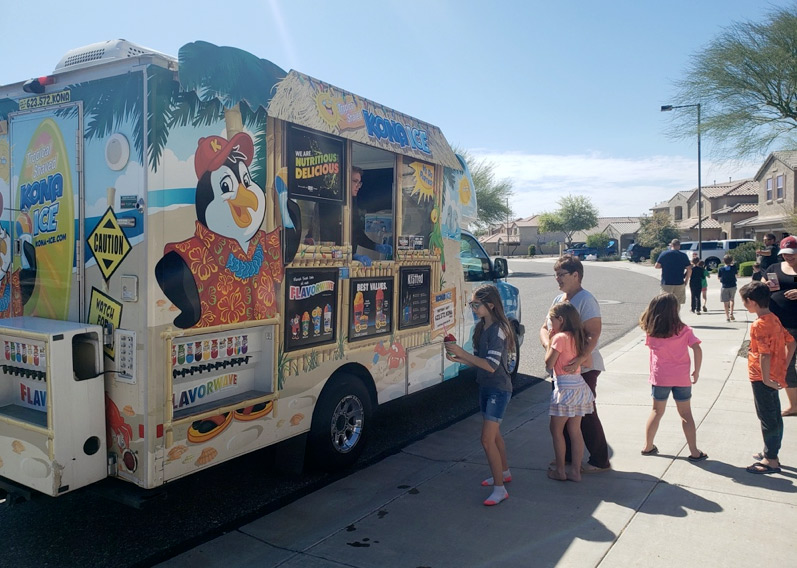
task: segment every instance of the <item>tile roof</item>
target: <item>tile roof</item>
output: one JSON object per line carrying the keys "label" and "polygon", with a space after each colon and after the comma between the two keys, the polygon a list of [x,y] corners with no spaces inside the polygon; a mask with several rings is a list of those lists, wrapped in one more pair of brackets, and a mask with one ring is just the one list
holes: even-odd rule
{"label": "tile roof", "polygon": [[753,180],[747,180],[742,184],[727,194],[730,196],[755,195],[758,195],[759,189],[758,183]]}
{"label": "tile roof", "polygon": [[736,203],[738,204],[733,204],[714,211],[711,213],[714,215],[726,213],[758,213],[758,203]]}
{"label": "tile roof", "polygon": [[752,179],[745,179],[736,181],[705,186],[701,188],[701,192],[704,197],[713,198],[729,195],[753,195],[757,194],[757,186]]}
{"label": "tile roof", "polygon": [[742,227],[746,226],[759,227],[769,226],[778,227],[783,225],[788,220],[790,216],[786,214],[781,215],[764,217],[758,216],[754,216],[740,221],[734,224],[735,227]]}
{"label": "tile roof", "polygon": [[783,163],[789,167],[793,169],[797,169],[797,150],[786,150],[784,151],[777,151],[772,153],[773,156]]}
{"label": "tile roof", "polygon": [[534,215],[529,217],[518,219],[513,223],[519,227],[535,227],[539,225],[539,215]]}
{"label": "tile roof", "polygon": [[[698,223],[696,218],[689,218],[683,220],[677,224],[677,228],[681,230],[690,230],[698,227]],[[720,223],[716,220],[712,218],[703,218],[702,225],[702,229],[721,229],[722,227]]]}
{"label": "tile roof", "polygon": [[668,209],[671,203],[679,197],[684,200],[688,200],[691,196],[696,190],[684,190],[676,192],[671,198],[666,201],[657,204],[650,208],[651,210],[658,209]]}
{"label": "tile roof", "polygon": [[772,161],[776,159],[788,167],[793,170],[797,169],[797,150],[784,150],[782,151],[777,151],[770,153],[768,157],[764,161],[758,170],[755,175],[755,179],[759,179],[762,174],[770,165]]}
{"label": "tile roof", "polygon": [[639,221],[633,222],[620,222],[612,223],[611,226],[616,229],[619,233],[624,234],[631,234],[637,232],[640,228],[641,225]]}

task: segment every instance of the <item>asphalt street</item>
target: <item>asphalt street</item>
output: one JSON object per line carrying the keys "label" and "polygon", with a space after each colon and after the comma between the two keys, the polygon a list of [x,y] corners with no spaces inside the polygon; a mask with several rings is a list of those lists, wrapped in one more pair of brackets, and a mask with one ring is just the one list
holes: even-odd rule
{"label": "asphalt street", "polygon": [[[167,499],[154,501],[144,510],[133,509],[99,496],[93,491],[80,491],[57,498],[40,497],[12,508],[0,507],[0,520],[6,545],[0,557],[0,566],[59,566],[144,566],[190,548],[286,505],[346,476],[308,472],[301,475],[286,474],[275,468],[273,450],[268,449],[250,454],[166,486]],[[432,433],[462,420],[476,412],[473,379],[466,374],[437,388],[383,406],[374,421],[377,429],[355,471],[376,463]],[[630,272],[628,263],[587,263],[585,285],[602,303],[604,328],[601,345],[609,344],[635,326],[639,314],[652,296],[658,292],[658,283],[651,276]],[[537,332],[557,291],[552,259],[526,260],[510,260],[511,282],[520,288],[527,335],[522,350],[518,385],[522,389],[539,381],[543,367]],[[121,482],[108,480],[109,487],[118,487]]]}

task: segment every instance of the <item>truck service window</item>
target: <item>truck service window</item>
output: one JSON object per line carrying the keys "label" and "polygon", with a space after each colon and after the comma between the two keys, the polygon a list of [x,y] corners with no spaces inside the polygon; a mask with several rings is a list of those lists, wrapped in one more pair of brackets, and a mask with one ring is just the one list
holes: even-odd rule
{"label": "truck service window", "polygon": [[[354,254],[363,254],[374,260],[390,260],[394,246],[394,203],[395,171],[396,157],[394,153],[356,143],[352,143],[352,166],[362,169],[361,185],[351,184],[351,246]],[[386,254],[383,244],[389,246],[391,254]]]}

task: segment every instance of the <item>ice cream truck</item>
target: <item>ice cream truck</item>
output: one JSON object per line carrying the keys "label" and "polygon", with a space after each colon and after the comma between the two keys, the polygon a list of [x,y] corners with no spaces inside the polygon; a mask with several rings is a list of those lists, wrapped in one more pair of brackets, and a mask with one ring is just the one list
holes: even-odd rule
{"label": "ice cream truck", "polygon": [[[371,427],[372,412],[381,403],[430,387],[459,374],[459,365],[444,358],[443,337],[451,333],[469,348],[474,318],[467,304],[474,287],[490,281],[499,286],[520,343],[523,335],[517,289],[506,282],[507,261],[490,258],[472,235],[463,230],[476,214],[475,190],[463,159],[455,155],[439,128],[294,70],[289,72],[239,49],[197,42],[184,45],[176,58],[117,39],[67,52],[51,73],[0,87],[0,452],[0,482],[55,497],[112,476],[148,490],[265,446],[290,440],[307,447],[307,455],[324,468],[346,467],[358,457]],[[518,351],[509,354],[510,368],[517,372]]]}

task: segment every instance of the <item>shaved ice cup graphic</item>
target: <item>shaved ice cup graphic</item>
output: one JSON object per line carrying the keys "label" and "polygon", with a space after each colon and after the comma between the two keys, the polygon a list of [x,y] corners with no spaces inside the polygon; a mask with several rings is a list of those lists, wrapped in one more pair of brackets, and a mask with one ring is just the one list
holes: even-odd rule
{"label": "shaved ice cup graphic", "polygon": [[[24,314],[53,319],[64,320],[68,318],[74,266],[75,234],[74,200],[73,195],[74,159],[70,160],[59,124],[51,117],[40,121],[32,135],[25,151],[16,192],[16,202],[22,211],[15,221],[15,238],[30,242],[35,247],[36,269],[36,284],[32,295],[24,308]],[[14,269],[28,268],[24,253],[14,258]],[[43,169],[48,173],[43,176],[34,173]],[[27,197],[29,203],[23,202],[23,192]],[[64,129],[70,129],[65,121]]]}

